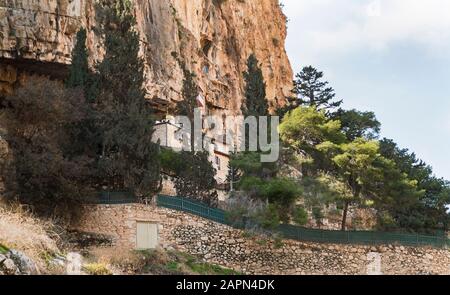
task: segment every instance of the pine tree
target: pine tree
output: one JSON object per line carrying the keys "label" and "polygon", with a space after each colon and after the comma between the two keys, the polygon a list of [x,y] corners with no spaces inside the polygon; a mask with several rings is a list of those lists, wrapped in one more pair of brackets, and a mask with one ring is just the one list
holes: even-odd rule
{"label": "pine tree", "polygon": [[86,31],[83,27],[77,32],[76,39],[76,43],[74,48],[72,52],[72,63],[69,69],[69,75],[66,81],[66,86],[69,88],[73,88],[80,87],[85,88],[87,85],[89,77],[88,52],[86,46]]}
{"label": "pine tree", "polygon": [[308,66],[303,68],[301,72],[296,75],[296,79],[294,82],[294,94],[297,95],[297,99],[294,103],[293,108],[299,105],[315,107],[318,109],[324,109],[328,112],[338,107],[342,104],[342,100],[334,101],[336,95],[333,88],[326,86],[330,83],[323,80],[324,74],[311,66]]}
{"label": "pine tree", "polygon": [[138,195],[147,196],[158,190],[160,181],[159,146],[151,142],[154,125],[154,121],[152,117],[152,111],[145,98],[144,84],[144,66],[143,61],[139,56],[139,35],[134,29],[135,19],[132,13],[132,7],[129,1],[119,0],[112,5],[104,4],[103,9],[102,20],[105,37],[105,55],[103,61],[97,65],[99,93],[96,104],[98,113],[96,122],[101,142],[101,154],[98,163],[101,172],[100,176],[107,180],[107,184],[110,188],[131,190]]}

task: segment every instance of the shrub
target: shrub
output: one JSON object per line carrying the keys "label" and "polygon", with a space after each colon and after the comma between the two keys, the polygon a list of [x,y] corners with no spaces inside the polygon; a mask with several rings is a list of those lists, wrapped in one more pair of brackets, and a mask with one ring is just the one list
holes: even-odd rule
{"label": "shrub", "polygon": [[227,221],[232,225],[246,227],[248,222],[251,221],[252,217],[256,215],[260,211],[265,207],[261,200],[254,199],[250,198],[247,194],[240,192],[233,192],[230,197],[225,203],[226,217]]}
{"label": "shrub", "polygon": [[166,266],[166,268],[170,271],[177,271],[179,267],[178,263],[174,261],[170,261],[172,262],[168,262]]}
{"label": "shrub", "polygon": [[24,86],[20,88],[12,95],[6,98],[5,102],[8,107],[4,110],[7,130],[7,139],[13,155],[12,172],[16,181],[7,184],[7,189],[16,193],[24,201],[39,205],[49,204],[53,206],[62,201],[72,201],[83,197],[89,194],[88,185],[94,173],[92,167],[92,158],[77,151],[82,150],[76,139],[81,130],[77,128],[87,117],[87,109],[82,92],[78,90],[68,90],[60,83],[43,78],[31,77]]}
{"label": "shrub", "polygon": [[5,246],[1,244],[0,245],[0,254],[4,254],[8,253],[9,249]]}
{"label": "shrub", "polygon": [[190,152],[181,152],[182,169],[179,172],[175,180],[175,187],[178,195],[191,199],[205,203],[212,207],[218,207],[218,195],[215,189],[217,183],[215,179],[215,170],[212,165],[212,164],[208,159],[208,152],[202,152],[192,153]]}
{"label": "shrub", "polygon": [[322,221],[324,217],[324,215],[321,207],[313,207],[312,210],[312,214],[314,218],[316,221],[317,225],[322,225]]}
{"label": "shrub", "polygon": [[307,224],[308,220],[308,214],[304,207],[298,206],[300,207],[295,207],[293,211],[293,219],[295,223],[302,226]]}
{"label": "shrub", "polygon": [[112,275],[112,273],[105,264],[101,263],[90,263],[92,264],[87,264],[83,266],[84,271],[91,275]]}
{"label": "shrub", "polygon": [[284,245],[282,237],[281,238],[278,234],[276,237],[275,235],[274,243],[274,247],[277,249],[279,249],[283,247]]}
{"label": "shrub", "polygon": [[179,172],[183,167],[183,162],[180,153],[175,152],[171,149],[165,148],[161,148],[160,154],[159,155],[161,167],[163,171],[171,175],[177,175]]}
{"label": "shrub", "polygon": [[300,191],[299,186],[293,181],[289,179],[285,178],[276,178],[268,181],[263,185],[262,192],[263,196],[268,200],[270,204],[275,204],[278,211],[278,215],[282,222],[289,222],[290,216],[289,217],[290,210],[289,210],[299,195]]}
{"label": "shrub", "polygon": [[257,215],[256,219],[258,223],[263,229],[268,230],[272,230],[278,227],[280,223],[279,209],[276,205],[272,204],[269,204],[268,206]]}

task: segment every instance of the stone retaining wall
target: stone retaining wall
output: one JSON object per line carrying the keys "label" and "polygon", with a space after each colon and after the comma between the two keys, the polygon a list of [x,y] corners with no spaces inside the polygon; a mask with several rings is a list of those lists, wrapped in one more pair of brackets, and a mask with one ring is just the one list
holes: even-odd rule
{"label": "stone retaining wall", "polygon": [[84,208],[80,221],[73,225],[73,229],[112,236],[116,247],[131,249],[135,247],[136,235],[136,221],[143,221],[159,223],[159,238],[160,246],[166,249],[174,249],[202,257],[205,261],[217,264],[250,274],[407,274],[450,274],[450,253],[449,249],[419,248],[390,245],[372,247],[357,245],[340,245],[309,243],[287,240],[280,244],[273,241],[268,241],[241,231],[194,216],[182,212],[142,205],[92,205]]}

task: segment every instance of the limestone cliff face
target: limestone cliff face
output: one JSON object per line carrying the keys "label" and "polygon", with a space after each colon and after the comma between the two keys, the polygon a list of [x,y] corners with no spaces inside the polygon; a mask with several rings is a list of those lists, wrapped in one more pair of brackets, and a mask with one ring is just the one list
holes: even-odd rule
{"label": "limestone cliff face", "polygon": [[[254,52],[261,63],[266,82],[268,99],[274,104],[282,104],[285,96],[289,94],[291,88],[292,72],[284,46],[286,34],[286,19],[279,6],[278,0],[134,0],[137,28],[140,33],[142,44],[142,52],[146,65],[146,86],[148,97],[162,110],[172,102],[180,99],[183,75],[177,59],[184,61],[189,68],[197,74],[199,85],[211,110],[229,110],[235,113],[239,111],[243,95],[244,84],[242,77],[247,57]],[[71,51],[77,30],[82,26],[88,29],[88,47],[93,58],[92,63],[101,59],[102,53],[101,39],[95,33],[96,17],[94,0],[0,0],[0,91],[9,92],[14,84],[23,75],[35,72],[60,77],[64,76],[66,65],[70,64]]]}

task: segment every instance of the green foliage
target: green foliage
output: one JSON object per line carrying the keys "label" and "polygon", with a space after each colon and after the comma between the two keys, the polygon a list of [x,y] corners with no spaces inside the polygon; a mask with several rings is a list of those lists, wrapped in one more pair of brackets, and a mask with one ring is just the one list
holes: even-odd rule
{"label": "green foliage", "polygon": [[298,184],[290,179],[284,178],[275,178],[267,180],[263,180],[257,177],[249,176],[243,178],[240,183],[239,188],[247,193],[252,196],[257,197],[261,199],[266,200],[270,203],[276,203],[284,207],[288,207],[297,198],[301,192]]}
{"label": "green foliage", "polygon": [[254,216],[258,214],[261,209],[265,207],[265,202],[250,196],[248,193],[241,191],[233,191],[230,196],[225,205],[225,216],[228,223],[237,227],[241,228],[245,228],[252,227],[254,220]]}
{"label": "green foliage", "polygon": [[284,245],[282,238],[280,236],[276,236],[274,240],[274,248],[277,249],[281,249]]}
{"label": "green foliage", "polygon": [[263,229],[268,230],[272,230],[276,229],[279,225],[281,221],[279,213],[279,208],[274,204],[269,204],[266,208],[262,210],[257,214],[256,219],[257,222]]}
{"label": "green foliage", "polygon": [[259,198],[263,199],[262,193],[263,191],[264,181],[260,178],[252,176],[245,176],[247,177],[243,177],[239,183],[239,189],[245,191],[250,197],[255,198]]}
{"label": "green foliage", "polygon": [[247,71],[243,73],[244,77],[245,85],[245,100],[242,106],[242,112],[245,117],[250,116],[263,116],[268,115],[268,104],[266,96],[265,84],[261,68],[260,69],[259,63],[255,55],[251,54],[247,61]]}
{"label": "green foliage", "polygon": [[83,270],[87,272],[90,275],[112,275],[112,273],[105,264],[101,263],[90,263],[92,264],[87,264],[83,266]]}
{"label": "green foliage", "polygon": [[[406,203],[403,198],[386,208],[384,214],[389,214],[396,222],[396,226],[417,231],[429,231],[448,228],[449,217],[446,206],[450,201],[450,185],[447,181],[437,178],[433,175],[432,168],[416,157],[415,153],[411,153],[406,149],[401,149],[392,140],[386,139],[380,140],[380,151],[384,157],[390,159],[403,175],[403,178],[407,178],[415,181],[418,193],[413,194],[409,193],[410,197]],[[391,190],[400,191],[398,185]]]}
{"label": "green foliage", "polygon": [[167,148],[161,148],[160,154],[159,155],[161,167],[162,171],[163,171],[171,175],[178,175],[184,165],[182,157],[180,153],[176,152],[171,149]]}
{"label": "green foliage", "polygon": [[97,93],[95,75],[90,70],[88,64],[88,51],[86,47],[86,30],[82,27],[77,33],[76,40],[76,44],[72,52],[72,62],[69,68],[69,74],[65,82],[65,86],[70,89],[78,89],[84,93],[84,98],[87,102],[79,106],[86,114],[83,119],[76,122],[72,122],[67,125],[74,141],[66,151],[72,156],[87,155],[94,157],[100,143],[98,139],[98,133],[95,127],[95,121],[96,113],[92,105],[96,98]]}
{"label": "green foliage", "polygon": [[166,268],[170,271],[174,271],[174,272],[178,270],[179,268],[179,263],[175,261],[171,261],[166,264]]}
{"label": "green foliage", "polygon": [[234,208],[225,212],[225,217],[228,223],[235,227],[240,227],[245,226],[245,222],[249,212],[248,209],[243,206],[239,206],[241,207]]}
{"label": "green foliage", "polygon": [[97,73],[98,96],[96,102],[96,127],[98,131],[102,149],[98,162],[99,178],[105,180],[105,184],[111,189],[132,190],[137,196],[148,196],[159,189],[160,169],[158,158],[159,147],[151,141],[154,123],[151,110],[145,99],[143,67],[143,61],[139,56],[139,35],[133,28],[135,21],[129,1],[116,1],[112,3],[104,3],[101,9],[101,21],[103,32],[105,36],[105,55],[103,61],[96,66],[98,74]]}
{"label": "green foliage", "polygon": [[308,220],[308,213],[304,207],[298,206],[294,208],[292,216],[293,216],[293,221],[298,225],[303,226],[307,224]]}
{"label": "green foliage", "polygon": [[7,254],[9,251],[9,249],[5,246],[1,244],[0,245],[0,254]]}
{"label": "green foliage", "polygon": [[269,179],[275,177],[277,173],[278,168],[276,163],[261,163],[261,154],[258,152],[244,152],[231,155],[230,164],[230,169],[234,169],[235,181],[239,180],[242,176],[252,176],[257,177],[263,179]]}
{"label": "green foliage", "polygon": [[348,185],[352,192],[351,197],[344,199],[344,209],[342,223],[342,230],[345,230],[346,226],[346,221],[349,205],[360,201],[362,191],[366,188],[373,175],[379,172],[374,165],[375,160],[380,157],[379,150],[379,144],[375,141],[369,141],[362,138],[359,138],[354,141],[340,145],[340,152],[332,158],[339,170],[340,176],[346,185]]}
{"label": "green foliage", "polygon": [[247,176],[248,177],[243,177],[240,183],[239,188],[245,192],[251,197],[266,201],[271,205],[273,205],[277,208],[279,217],[283,222],[288,222],[290,217],[289,215],[291,207],[295,201],[301,194],[300,188],[296,182],[286,178],[274,178],[266,180],[263,180],[257,177]]}
{"label": "green foliage", "polygon": [[196,75],[188,70],[187,70],[185,65],[182,62],[181,64],[183,71],[184,77],[183,81],[182,94],[183,100],[177,102],[177,109],[176,111],[178,115],[187,116],[193,123],[194,115],[194,109],[198,107],[197,98],[199,94],[199,89],[195,81]]}
{"label": "green foliage", "polygon": [[303,158],[302,172],[307,176],[318,169],[331,169],[331,153],[339,147],[337,146],[345,141],[345,137],[341,130],[340,121],[328,119],[324,111],[319,111],[314,107],[298,107],[287,114],[280,125],[279,129],[282,142]]}
{"label": "green foliage", "polygon": [[262,171],[263,165],[260,160],[260,154],[256,152],[247,152],[243,153],[238,153],[231,156],[230,164],[233,168],[241,170],[245,175],[261,175]]}
{"label": "green foliage", "polygon": [[375,141],[369,141],[362,138],[359,138],[349,143],[342,144],[340,147],[341,153],[337,154],[333,159],[336,165],[342,170],[343,174],[351,182],[361,183],[364,179],[364,178],[371,169],[376,158],[380,156],[379,151],[379,144]]}
{"label": "green foliage", "polygon": [[[280,219],[287,221],[289,220],[289,209],[299,194],[298,187],[296,183],[288,179],[277,177],[278,167],[277,163],[261,163],[260,159],[261,153],[259,152],[245,152],[232,155],[230,163],[230,169],[234,169],[234,175],[237,174],[239,179],[238,188],[246,193],[250,198],[269,203],[268,207],[259,213],[256,218],[258,224],[265,228],[269,227],[273,224],[279,224]],[[247,61],[247,70],[244,74],[245,86],[245,101],[241,108],[244,116],[267,116],[269,113],[269,108],[266,96],[265,84],[260,66],[254,54],[251,54]],[[249,130],[246,130],[246,143],[248,147],[248,134]],[[258,135],[260,131],[258,128]]]}
{"label": "green foliage", "polygon": [[[190,135],[191,141],[191,152],[182,151],[178,160],[173,155],[169,157],[173,159],[175,163],[170,164],[177,175],[175,182],[175,186],[178,195],[203,202],[211,206],[218,206],[218,196],[215,188],[217,184],[215,178],[215,170],[210,162],[208,152],[194,152],[195,142],[195,138],[193,128]],[[186,69],[185,64],[180,63],[184,73],[183,88],[182,90],[183,100],[177,103],[177,114],[187,116],[193,124],[195,108],[198,108],[197,98],[199,94],[199,89],[195,81],[195,75]]]}
{"label": "green foliage", "polygon": [[180,155],[182,164],[175,180],[175,187],[178,195],[203,202],[214,207],[218,205],[218,196],[215,188],[216,184],[215,175],[215,170],[208,158],[208,152],[199,152],[195,153],[182,151]]}
{"label": "green foliage", "polygon": [[86,31],[83,27],[77,32],[76,39],[76,43],[74,48],[72,51],[72,62],[69,68],[69,72],[68,76],[65,81],[65,86],[68,88],[79,88],[83,90],[84,96],[86,100],[91,103],[95,102],[95,100],[98,94],[98,83],[96,75],[91,70],[89,67],[88,58],[88,51],[86,45],[86,37],[87,39]]}
{"label": "green foliage", "polygon": [[48,205],[53,207],[64,202],[76,201],[86,196],[89,192],[89,183],[92,176],[92,165],[93,159],[86,155],[73,153],[74,143],[73,125],[77,125],[86,118],[85,100],[80,90],[64,89],[60,83],[42,78],[30,78],[30,79],[12,95],[6,98],[6,102],[9,107],[3,111],[6,120],[7,140],[13,153],[13,167],[11,183],[7,183],[7,190],[16,193],[23,202],[31,202],[37,206],[43,206]]}
{"label": "green foliage", "polygon": [[323,212],[322,207],[317,206],[312,208],[312,214],[318,225],[321,225],[323,220],[324,216]]}
{"label": "green foliage", "polygon": [[346,110],[340,109],[332,115],[333,118],[340,121],[342,130],[346,134],[347,140],[352,141],[358,138],[375,139],[378,135],[380,131],[380,123],[373,112],[363,112],[355,110]]}
{"label": "green foliage", "polygon": [[313,107],[299,107],[286,113],[280,126],[280,134],[284,144],[293,152],[293,158],[297,157],[304,176],[300,182],[303,192],[303,197],[307,206],[319,208],[332,202],[343,208],[342,217],[342,228],[345,229],[346,218],[349,206],[371,206],[377,210],[379,227],[383,229],[405,229],[419,231],[426,229],[446,228],[449,220],[446,204],[450,203],[449,183],[432,175],[432,169],[406,150],[401,150],[391,141],[384,139],[379,142],[375,140],[379,134],[380,124],[372,112],[348,111],[340,109],[336,113],[328,114]]}
{"label": "green foliage", "polygon": [[334,202],[338,197],[334,191],[330,188],[329,184],[322,180],[320,174],[319,176],[309,177],[305,177],[300,180],[300,185],[302,189],[302,196],[304,200],[305,204],[309,209],[315,206],[319,206],[328,204]]}
{"label": "green foliage", "polygon": [[300,194],[301,193],[298,184],[290,179],[284,178],[275,178],[268,181],[264,182],[262,189],[262,196],[266,199],[271,203],[277,204],[283,208],[289,208]]}
{"label": "green foliage", "polygon": [[74,48],[72,52],[72,63],[69,69],[69,75],[66,81],[66,86],[70,88],[80,87],[83,88],[87,87],[89,77],[88,52],[86,46],[86,30],[83,28],[77,32],[76,39],[76,43]]}
{"label": "green foliage", "polygon": [[197,98],[199,95],[199,90],[198,86],[195,81],[195,74],[186,69],[185,63],[180,63],[184,74],[184,78],[183,82],[182,93],[183,99],[177,103],[176,108],[176,112],[178,115],[185,116],[190,120],[192,126],[191,130],[190,139],[191,140],[190,145],[192,151],[194,151],[195,145],[194,122],[194,116],[195,110],[198,106]]}
{"label": "green foliage", "polygon": [[[247,60],[247,70],[242,74],[245,82],[244,94],[245,98],[241,106],[242,115],[246,118],[252,116],[257,119],[257,131],[256,138],[259,138],[260,131],[259,121],[259,117],[269,115],[269,107],[266,95],[266,86],[261,69],[259,65],[259,62],[254,54],[251,54]],[[250,128],[246,125],[245,134],[245,144],[247,151],[249,148],[249,142],[250,138],[249,133],[251,132]],[[259,140],[257,146],[260,152]],[[270,129],[270,125],[268,122],[268,132]],[[270,132],[266,133],[270,135]]]}
{"label": "green foliage", "polygon": [[303,68],[300,73],[296,74],[296,78],[294,81],[294,87],[293,91],[297,97],[293,103],[293,107],[300,106],[307,106],[325,110],[328,112],[338,107],[342,104],[342,100],[335,101],[335,94],[334,89],[328,86],[328,82],[322,80],[324,76],[323,73],[311,66],[308,66]]}
{"label": "green foliage", "polygon": [[335,143],[339,143],[343,141],[343,136],[340,131],[341,127],[340,122],[336,120],[331,120],[327,118],[324,111],[319,111],[314,107],[299,107],[288,113],[280,125],[280,133],[281,139],[291,147],[298,151],[308,153],[315,149],[318,144],[328,141]]}

